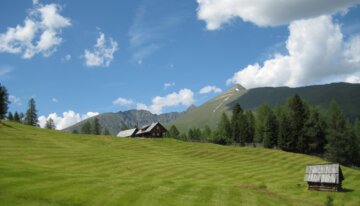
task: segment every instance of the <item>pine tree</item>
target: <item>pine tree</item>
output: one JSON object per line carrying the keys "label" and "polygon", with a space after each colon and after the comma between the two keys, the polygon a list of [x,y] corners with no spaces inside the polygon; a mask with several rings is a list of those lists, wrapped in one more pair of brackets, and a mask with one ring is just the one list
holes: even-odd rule
{"label": "pine tree", "polygon": [[248,143],[252,143],[254,142],[255,130],[255,118],[252,112],[253,111],[246,111],[245,114],[246,119],[245,134],[245,142]]}
{"label": "pine tree", "polygon": [[101,133],[101,127],[99,121],[99,120],[96,116],[93,121],[92,125],[91,129],[92,127],[92,131],[91,133],[96,135],[100,135]]}
{"label": "pine tree", "polygon": [[10,103],[9,99],[8,98],[8,93],[6,87],[1,85],[0,83],[0,122],[1,120],[6,118],[6,115],[8,110],[8,106]]}
{"label": "pine tree", "polygon": [[268,116],[268,114],[271,109],[269,105],[265,103],[263,103],[263,104],[259,106],[256,112],[255,125],[255,135],[254,142],[261,143],[263,142],[264,131],[264,127],[265,123],[264,121],[267,114]]}
{"label": "pine tree", "polygon": [[232,113],[231,124],[232,136],[232,140],[235,142],[239,143],[241,138],[241,122],[243,118],[242,117],[243,111],[240,105],[241,104],[236,104],[233,108]]}
{"label": "pine tree", "polygon": [[219,123],[218,124],[217,129],[214,133],[214,142],[220,144],[227,144],[231,142],[232,132],[230,121],[225,113],[222,113],[222,115]]}
{"label": "pine tree", "polygon": [[21,123],[21,120],[19,115],[17,111],[14,113],[14,121],[20,123]]}
{"label": "pine tree", "polygon": [[31,98],[28,103],[28,109],[25,116],[25,124],[33,126],[38,126],[38,121],[37,112],[35,104],[35,100],[32,98]]}
{"label": "pine tree", "polygon": [[82,125],[81,129],[81,133],[84,134],[91,134],[92,132],[92,127],[89,121],[87,121]]}
{"label": "pine tree", "polygon": [[108,136],[110,135],[110,133],[107,127],[106,126],[103,132],[103,135]]}
{"label": "pine tree", "polygon": [[326,128],[324,120],[321,118],[320,114],[317,109],[311,107],[309,115],[309,118],[305,124],[305,135],[308,142],[308,153],[318,154],[322,154],[324,153],[324,149],[326,142],[326,137],[325,130]]}
{"label": "pine tree", "polygon": [[14,118],[12,112],[8,112],[7,119],[10,121],[14,121]]}
{"label": "pine tree", "polygon": [[290,151],[303,152],[307,150],[307,145],[304,132],[304,127],[305,123],[307,120],[308,116],[308,112],[304,103],[301,99],[299,95],[296,94],[296,95],[288,99],[287,106],[288,107],[289,123],[291,128],[290,141],[289,145],[290,149]]}
{"label": "pine tree", "polygon": [[264,128],[263,141],[264,147],[268,148],[272,148],[276,146],[277,144],[278,126],[276,117],[272,110],[270,109],[268,114],[264,117]]}
{"label": "pine tree", "polygon": [[286,151],[291,151],[292,147],[291,145],[292,141],[292,132],[291,127],[289,123],[290,122],[290,118],[287,111],[286,112],[287,108],[285,106],[280,114],[279,113],[278,119],[279,123],[278,144],[279,148]]}
{"label": "pine tree", "polygon": [[211,139],[212,135],[212,133],[211,128],[207,125],[206,124],[202,133],[203,138],[204,140],[208,140]]}
{"label": "pine tree", "polygon": [[51,118],[49,118],[46,122],[45,128],[47,129],[54,130],[55,129],[55,125],[53,119]]}
{"label": "pine tree", "polygon": [[327,113],[328,115],[327,122],[328,126],[327,131],[327,144],[325,147],[326,152],[325,155],[330,161],[334,162],[338,162],[346,165],[359,164],[359,149],[356,140],[355,133],[351,126],[349,122],[347,122],[340,108],[336,102],[332,101],[330,105],[329,109]]}
{"label": "pine tree", "polygon": [[175,125],[172,125],[170,128],[169,133],[170,137],[174,138],[178,138],[180,134],[180,133]]}

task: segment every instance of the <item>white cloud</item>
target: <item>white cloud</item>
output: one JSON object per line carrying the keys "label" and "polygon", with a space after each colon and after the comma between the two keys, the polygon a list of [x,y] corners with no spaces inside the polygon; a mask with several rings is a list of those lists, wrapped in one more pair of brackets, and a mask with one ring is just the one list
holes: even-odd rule
{"label": "white cloud", "polygon": [[66,112],[63,112],[62,117],[61,115],[57,115],[57,113],[52,113],[47,116],[47,117],[43,115],[38,118],[39,122],[39,124],[42,128],[45,127],[46,123],[46,122],[50,117],[54,122],[55,126],[57,130],[61,130],[79,122],[88,118],[98,115],[100,113],[94,112],[88,112],[85,114],[81,115],[78,113],[73,112],[75,111],[70,110]]}
{"label": "white cloud", "polygon": [[106,67],[110,66],[111,62],[112,62],[114,57],[114,53],[118,50],[118,43],[111,38],[107,40],[110,42],[108,44],[105,38],[105,34],[101,32],[100,31],[99,37],[97,40],[96,44],[94,46],[92,51],[86,49],[84,52],[85,64],[89,67],[94,67],[101,66]]}
{"label": "white cloud", "polygon": [[262,65],[258,64],[249,65],[234,74],[232,78],[228,79],[226,83],[239,83],[248,88],[264,86],[299,86],[340,81],[358,81],[360,65],[360,53],[359,49],[360,41],[360,36],[355,36],[349,41],[345,43],[340,25],[333,22],[331,17],[327,16],[322,16],[313,19],[294,21],[289,26],[289,32],[290,34],[286,43],[286,48],[289,54],[275,54],[273,58],[266,60]]}
{"label": "white cloud", "polygon": [[35,5],[39,3],[39,0],[32,0],[33,4]]}
{"label": "white cloud", "polygon": [[12,67],[6,65],[2,65],[1,67],[0,65],[0,77],[5,76],[13,70]]}
{"label": "white cloud", "polygon": [[13,95],[10,95],[9,98],[10,102],[17,105],[21,105],[22,104],[21,99]]}
{"label": "white cloud", "polygon": [[62,60],[65,61],[70,61],[72,57],[70,54],[68,54],[64,56]]}
{"label": "white cloud", "polygon": [[271,26],[284,25],[296,20],[312,18],[322,15],[328,15],[336,13],[345,13],[347,9],[359,3],[359,0],[290,0],[286,1],[272,0],[197,0],[199,5],[198,10],[198,19],[205,21],[209,30],[215,30],[220,28],[224,24],[230,23],[233,19],[240,18],[246,22],[251,22],[259,26]]}
{"label": "white cloud", "polygon": [[40,53],[44,56],[47,57],[56,51],[57,46],[61,44],[63,40],[60,36],[62,29],[70,26],[71,24],[70,19],[62,16],[58,13],[63,9],[59,4],[48,4],[44,5],[34,2],[34,8],[31,9],[28,16],[24,19],[24,25],[18,25],[15,27],[8,28],[6,32],[0,34],[0,52],[4,52],[16,54],[22,54],[22,58],[29,59],[35,55]]}
{"label": "white cloud", "polygon": [[114,104],[112,105],[126,106],[130,105],[134,103],[133,100],[120,97],[118,98],[112,102]]}
{"label": "white cloud", "polygon": [[154,97],[152,100],[152,104],[149,106],[146,105],[141,103],[137,104],[137,109],[140,109],[147,110],[153,113],[157,114],[161,114],[164,107],[169,107],[182,105],[185,106],[190,106],[194,101],[194,93],[189,89],[182,89],[177,93],[175,92],[167,95],[163,97],[159,96]]}
{"label": "white cloud", "polygon": [[57,98],[53,97],[52,100],[52,102],[57,103],[59,102]]}
{"label": "white cloud", "polygon": [[165,90],[171,87],[174,87],[175,85],[175,83],[173,82],[167,82],[169,83],[164,83],[164,88]]}
{"label": "white cloud", "polygon": [[222,89],[219,88],[215,86],[207,85],[209,86],[206,86],[200,89],[199,93],[201,94],[205,94],[213,92],[214,93],[218,93],[222,92]]}

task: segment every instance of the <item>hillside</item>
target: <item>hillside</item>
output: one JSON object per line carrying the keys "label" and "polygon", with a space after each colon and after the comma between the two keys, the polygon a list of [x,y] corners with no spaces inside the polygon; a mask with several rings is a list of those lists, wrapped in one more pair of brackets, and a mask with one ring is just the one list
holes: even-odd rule
{"label": "hillside", "polygon": [[92,205],[176,205],[186,206],[192,205],[323,205],[328,195],[334,199],[334,205],[360,205],[360,171],[342,166],[345,179],[343,185],[345,192],[334,193],[307,191],[306,184],[303,180],[306,163],[322,163],[321,159],[305,155],[289,153],[281,151],[257,148],[249,148],[182,142],[171,139],[125,139],[86,135],[76,135],[25,126],[6,122],[6,126],[0,124],[0,205],[9,206],[16,205],[75,205],[79,206]]}
{"label": "hillside", "polygon": [[[116,135],[123,127],[123,125],[127,125],[129,127],[135,127],[136,125],[141,126],[154,122],[167,123],[176,120],[182,113],[173,112],[171,113],[167,113],[159,115],[153,114],[151,112],[143,110],[128,110],[128,111],[113,113],[104,113],[96,116],[99,120],[99,122],[102,128],[107,128],[112,135]],[[63,131],[70,133],[74,130],[80,132],[83,124],[87,121],[93,121],[94,117],[87,119],[82,121],[76,124],[64,129]]]}
{"label": "hillside", "polygon": [[[281,87],[270,87],[256,88],[247,90],[238,85],[221,94],[208,102],[185,114],[170,124],[175,124],[181,132],[187,131],[189,128],[194,127],[203,128],[206,124],[211,127],[215,127],[220,118],[222,112],[230,112],[232,107],[238,102],[245,109],[254,109],[265,102],[273,106],[286,102],[287,98],[297,93],[305,100],[311,104],[323,108],[327,107],[331,100],[336,100],[343,110],[346,116],[353,119],[359,117],[360,117],[360,84],[340,83],[332,83],[332,84],[301,87],[297,88]],[[240,88],[238,93],[234,92],[236,88]],[[229,93],[230,98],[227,98]],[[216,108],[220,105],[219,109]]]}

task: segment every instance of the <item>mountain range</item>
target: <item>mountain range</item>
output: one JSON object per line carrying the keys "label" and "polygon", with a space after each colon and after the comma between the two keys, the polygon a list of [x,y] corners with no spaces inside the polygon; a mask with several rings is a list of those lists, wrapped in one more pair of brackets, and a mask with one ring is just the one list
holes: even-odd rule
{"label": "mountain range", "polygon": [[[116,135],[125,125],[128,127],[142,126],[154,122],[159,122],[168,127],[175,125],[181,132],[185,132],[191,128],[204,128],[206,125],[212,128],[215,128],[223,112],[230,114],[233,106],[238,102],[243,109],[248,109],[253,110],[263,103],[267,103],[272,106],[284,103],[291,96],[298,94],[307,102],[322,109],[326,108],[332,100],[335,100],[340,106],[347,117],[353,119],[360,117],[360,84],[340,83],[331,83],[331,84],[307,86],[294,88],[286,87],[266,87],[247,89],[238,84],[201,105],[197,107],[193,105],[188,108],[185,112],[174,112],[157,115],[144,110],[132,110],[114,113],[104,113],[96,116],[99,120],[100,125],[104,128],[106,127],[112,135]],[[83,123],[87,121],[92,121],[94,117],[85,120],[65,129],[64,132],[71,132],[74,130],[80,131]]]}

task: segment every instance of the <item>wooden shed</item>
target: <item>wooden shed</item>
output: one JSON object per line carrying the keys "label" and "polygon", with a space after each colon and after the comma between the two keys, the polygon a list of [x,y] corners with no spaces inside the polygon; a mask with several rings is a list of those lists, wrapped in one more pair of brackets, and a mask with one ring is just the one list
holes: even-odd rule
{"label": "wooden shed", "polygon": [[339,164],[312,164],[306,166],[306,170],[305,174],[304,181],[308,182],[308,189],[311,190],[338,191],[342,190],[342,182],[344,178],[341,168]]}

